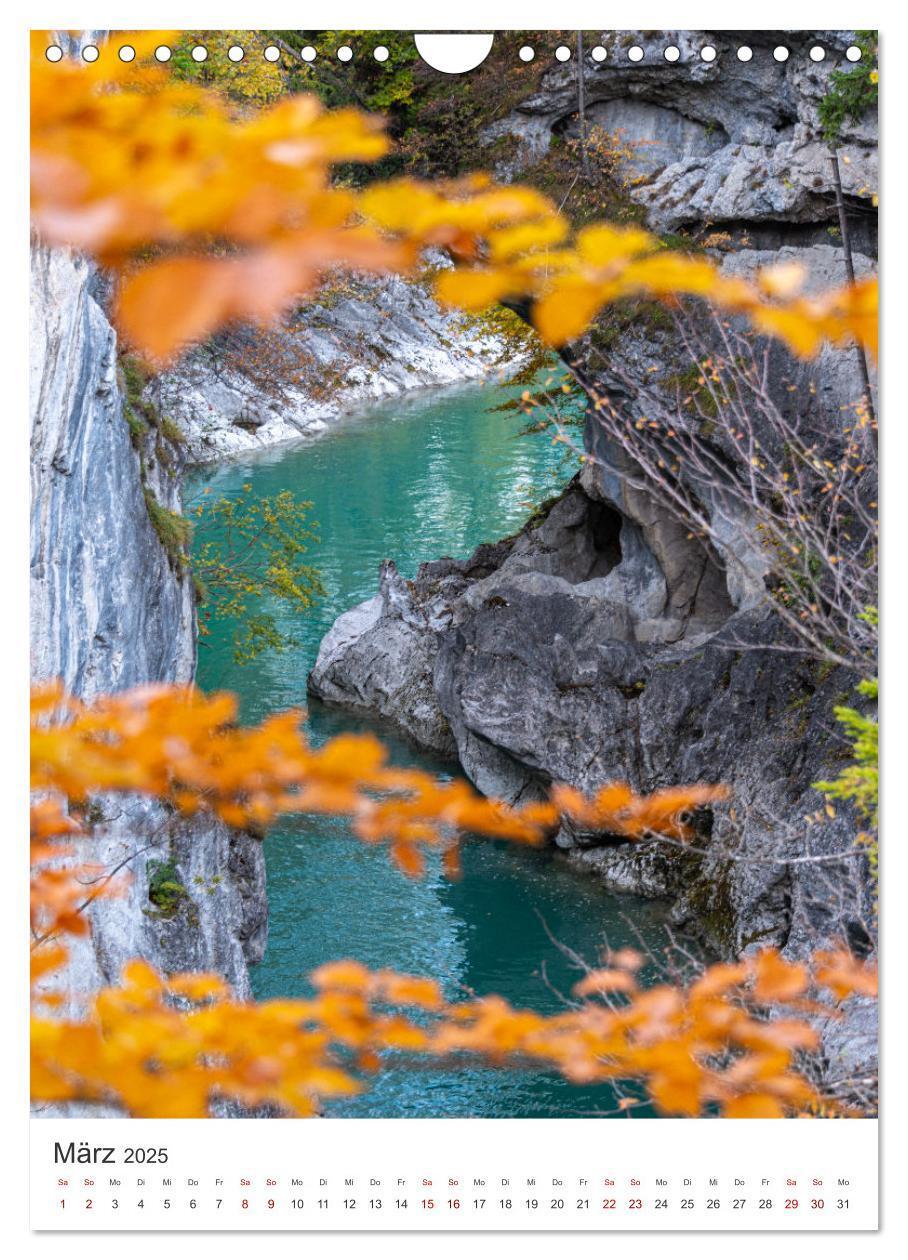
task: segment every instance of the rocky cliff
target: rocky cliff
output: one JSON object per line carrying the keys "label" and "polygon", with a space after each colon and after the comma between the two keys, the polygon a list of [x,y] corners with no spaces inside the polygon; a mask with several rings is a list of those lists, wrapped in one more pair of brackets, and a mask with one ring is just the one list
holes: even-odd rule
{"label": "rocky cliff", "polygon": [[[179,488],[174,463],[163,458],[162,435],[151,433],[138,450],[125,418],[115,335],[97,298],[98,277],[86,260],[36,245],[32,255],[31,358],[31,617],[32,675],[35,681],[61,677],[69,690],[86,699],[151,681],[186,683],[194,677],[195,623],[191,581],[174,567],[149,515],[146,494],[166,508],[179,509]],[[113,798],[93,801],[90,810],[93,837],[85,857],[132,877],[122,898],[101,901],[90,912],[94,933],[74,948],[70,989],[77,996],[114,980],[126,959],[140,956],[165,970],[194,969],[219,971],[243,993],[248,992],[247,961],[258,959],[264,947],[267,921],[261,843],[212,822],[187,822],[149,801]]]}
{"label": "rocky cliff", "polygon": [[191,462],[201,463],[321,433],[332,418],[367,402],[392,397],[407,391],[481,377],[506,367],[523,353],[519,332],[507,336],[477,319],[442,309],[431,295],[429,281],[363,276],[336,278],[321,290],[317,301],[308,303],[272,330],[234,330],[187,354],[175,369],[158,378],[156,401],[185,435],[184,453]]}
{"label": "rocky cliff", "polygon": [[[835,226],[834,187],[827,146],[822,139],[818,108],[828,89],[831,70],[842,68],[845,49],[856,41],[855,31],[603,31],[597,41],[608,53],[600,63],[587,56],[583,68],[587,125],[620,135],[632,148],[630,197],[645,209],[649,225],[658,232],[709,225],[710,231],[741,230],[753,244],[775,247],[782,243],[828,241],[827,228]],[[484,138],[492,151],[503,147],[510,152],[500,173],[517,179],[525,166],[543,156],[558,137],[578,134],[576,62],[555,63],[544,75],[537,91],[485,129]],[[844,193],[856,215],[855,229],[865,246],[875,240],[874,194],[878,187],[876,117],[845,124],[840,144]],[[670,45],[679,49],[678,60],[666,62],[663,51]],[[772,51],[780,45],[790,50],[785,61],[776,61]],[[633,45],[643,50],[642,60],[630,61],[627,52]],[[715,59],[705,62],[699,54],[706,45],[715,49]],[[808,50],[818,46],[824,50],[824,60],[812,61]],[[741,61],[736,50],[749,47],[752,57]]]}
{"label": "rocky cliff", "polygon": [[[733,511],[704,484],[686,483],[708,521],[708,548],[684,526],[591,409],[585,438],[590,460],[582,476],[515,538],[480,548],[466,561],[438,560],[407,582],[386,561],[378,596],[340,617],[323,642],[309,688],[323,700],[389,718],[421,745],[456,757],[480,789],[518,802],[564,780],[589,791],[618,778],[643,793],[673,783],[722,781],[731,787],[733,805],[694,818],[699,840],[687,850],[661,842],[632,844],[563,827],[556,840],[571,861],[617,890],[670,899],[673,917],[729,957],[757,943],[780,945],[793,957],[842,934],[865,950],[871,898],[864,859],[853,850],[854,819],[805,822],[822,804],[811,784],[835,771],[843,750],[830,728],[831,706],[846,695],[855,678],[770,648],[781,632],[765,592],[766,557],[747,512]],[[584,65],[587,118],[640,143],[627,184],[628,211],[658,232],[720,233],[713,255],[738,274],[781,259],[802,262],[818,288],[844,279],[828,152],[819,138],[817,111],[830,68],[810,61],[806,49],[819,41],[838,59],[851,35],[809,32],[602,34],[608,60]],[[679,374],[692,363],[672,321],[643,310],[606,312],[593,333],[565,353],[581,382],[616,405],[644,416],[678,390]],[[768,389],[779,406],[811,423],[835,427],[862,392],[856,353],[830,350],[806,367],[771,351]],[[512,136],[509,177],[577,126],[574,65],[548,71],[536,93],[486,132],[489,143]],[[846,193],[861,245],[857,271],[874,267],[875,127],[867,120],[844,135]],[[864,1067],[874,1058],[873,1012],[858,1002],[847,1034],[836,1039],[834,1072]],[[677,64],[664,63],[661,49],[671,42],[682,50]],[[754,48],[752,61],[739,61],[733,51],[743,42]],[[704,43],[718,48],[713,64],[698,58]],[[771,49],[785,43],[790,60],[776,63]],[[626,59],[631,44],[644,48],[642,63]]]}

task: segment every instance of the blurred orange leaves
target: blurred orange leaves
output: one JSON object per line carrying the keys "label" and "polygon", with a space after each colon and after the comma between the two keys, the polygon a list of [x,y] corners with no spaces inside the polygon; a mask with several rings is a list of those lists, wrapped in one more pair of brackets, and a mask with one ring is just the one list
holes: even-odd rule
{"label": "blurred orange leaves", "polygon": [[[233,827],[263,828],[285,812],[347,815],[354,833],[367,844],[388,843],[392,860],[409,875],[421,874],[425,847],[448,850],[462,834],[471,832],[532,844],[540,844],[565,813],[590,827],[637,839],[657,833],[684,839],[689,834],[685,814],[704,802],[724,798],[725,789],[703,785],[665,790],[637,798],[626,785],[609,785],[591,800],[570,788],[554,788],[550,800],[514,808],[479,795],[463,780],[441,781],[424,772],[390,766],[384,746],[371,735],[344,734],[312,749],[301,730],[301,712],[278,713],[252,729],[236,725],[236,698],[225,693],[206,696],[191,688],[151,685],[85,704],[66,694],[58,684],[49,684],[33,690],[31,755],[33,788],[42,794],[56,793],[78,804],[95,792],[143,792],[170,800],[182,813],[211,812]],[[63,833],[72,828],[58,807],[46,800],[40,804],[43,834],[57,818]]]}
{"label": "blurred orange leaves", "polygon": [[56,1018],[55,1013],[75,996],[54,988],[68,952],[60,937],[87,932],[86,900],[118,891],[113,881],[77,860],[78,828],[61,804],[79,807],[95,793],[144,792],[169,801],[186,813],[208,810],[235,826],[263,826],[284,810],[347,814],[361,839],[389,843],[391,856],[409,874],[420,873],[425,845],[442,845],[447,855],[464,829],[532,843],[562,816],[630,838],[658,832],[684,839],[687,811],[724,796],[722,789],[700,786],[637,797],[624,785],[608,785],[592,800],[561,786],[549,800],[518,811],[480,797],[464,783],[440,783],[423,774],[390,767],[381,744],[368,737],[342,736],[313,751],[299,729],[299,714],[281,714],[250,730],[237,726],[234,697],[153,685],[84,705],[51,684],[33,692],[32,808],[33,1097],[43,1103],[94,1102],[138,1116],[205,1116],[220,1099],[302,1116],[317,1112],[326,1098],[359,1090],[390,1055],[403,1055],[408,1065],[455,1063],[466,1057],[497,1064],[546,1066],[575,1082],[637,1082],[662,1113],[776,1117],[816,1106],[814,1091],[796,1067],[798,1053],[816,1047],[817,1033],[806,1023],[778,1012],[821,1009],[811,994],[826,989],[836,999],[876,993],[875,969],[842,950],[819,953],[810,967],[767,949],[737,963],[711,966],[686,985],[640,986],[643,955],[629,948],[610,954],[575,985],[574,1003],[557,1016],[517,1010],[498,996],[451,1003],[433,978],[370,970],[352,959],[326,963],[312,974],[313,998],[254,1003],[237,1001],[220,976],[197,974],[163,977],[141,960],[127,964],[120,984],[90,998],[83,1018]]}
{"label": "blurred orange leaves", "polygon": [[[574,990],[584,1000],[553,1017],[516,1009],[498,996],[448,1003],[433,980],[385,971],[373,972],[351,960],[327,964],[313,973],[314,997],[254,1003],[237,1002],[218,976],[193,975],[164,978],[142,962],[128,964],[120,985],[97,994],[87,1019],[77,1023],[38,1017],[33,1032],[33,1094],[40,1101],[99,1101],[139,1116],[205,1117],[216,1100],[229,1098],[248,1106],[271,1105],[288,1114],[311,1115],[324,1099],[359,1091],[389,1056],[402,1055],[411,1068],[478,1058],[494,1064],[547,1066],[576,1083],[612,1081],[641,1082],[660,1113],[695,1116],[714,1106],[725,1116],[769,1118],[796,1113],[816,1103],[814,1091],[797,1069],[797,1054],[816,1047],[817,1033],[800,1020],[769,1018],[765,1006],[801,982],[802,968],[767,950],[734,970],[718,965],[689,987],[660,986],[639,991],[631,971],[619,966],[588,975]],[[874,970],[852,960],[853,992],[873,984]],[[775,976],[773,992],[758,996],[759,976]]]}
{"label": "blurred orange leaves", "polygon": [[657,238],[640,229],[593,224],[571,238],[569,223],[548,199],[530,187],[498,187],[481,175],[454,182],[377,181],[360,190],[338,185],[332,172],[340,163],[376,161],[391,147],[376,117],[351,109],[325,111],[313,95],[286,96],[267,108],[238,110],[222,94],[180,81],[150,58],[163,33],[143,32],[129,36],[137,51],[135,62],[47,63],[41,33],[32,36],[32,200],[34,224],[46,240],[87,250],[120,275],[117,319],[128,341],[152,359],[164,361],[233,321],[269,321],[315,288],[332,268],[407,271],[427,245],[448,249],[458,265],[436,278],[439,298],[472,311],[504,299],[530,299],[534,323],[544,339],[557,346],[581,335],[603,307],[623,297],[643,296],[672,304],[684,297],[704,298],[729,313],[746,316],[759,331],[784,340],[797,355],[813,356],[824,342],[858,341],[876,351],[877,287],[872,279],[817,296],[803,295],[804,275],[769,267],[751,280],[723,275],[710,259],[666,250]]}

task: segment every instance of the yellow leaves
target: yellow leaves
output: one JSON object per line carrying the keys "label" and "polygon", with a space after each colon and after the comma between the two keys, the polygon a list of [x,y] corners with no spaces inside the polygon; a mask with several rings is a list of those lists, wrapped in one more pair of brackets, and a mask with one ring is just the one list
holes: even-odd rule
{"label": "yellow leaves", "polygon": [[[122,986],[100,991],[86,1022],[33,1020],[32,1040],[33,1096],[45,1100],[72,1098],[108,1101],[133,1115],[183,1118],[205,1116],[216,1097],[231,1097],[251,1107],[268,1101],[293,1114],[311,1114],[318,1098],[357,1091],[358,1083],[338,1065],[328,1046],[327,1028],[320,1027],[311,1007],[304,1002],[238,1003],[217,977],[177,976],[168,981],[143,964],[132,963],[124,970]],[[173,1005],[174,996],[183,999],[183,1007]],[[185,1009],[185,1001],[205,1003]]]}
{"label": "yellow leaves", "polygon": [[470,311],[479,311],[509,294],[513,280],[504,272],[479,268],[474,270],[445,271],[438,276],[435,283],[436,296],[446,305],[457,306]]}
{"label": "yellow leaves", "polygon": [[770,268],[751,281],[723,276],[711,260],[666,250],[658,239],[638,228],[593,224],[569,242],[566,220],[546,197],[531,187],[496,187],[484,176],[431,184],[405,179],[374,183],[356,192],[334,185],[330,172],[338,162],[373,162],[390,148],[378,119],[351,109],[326,112],[314,96],[293,96],[256,112],[237,112],[220,93],[179,82],[149,59],[160,34],[130,35],[139,55],[134,63],[47,63],[41,37],[32,43],[32,203],[35,226],[49,241],[89,250],[122,275],[117,314],[126,336],[144,353],[162,361],[234,320],[270,320],[317,287],[324,272],[336,267],[407,271],[424,246],[446,247],[463,266],[437,276],[439,300],[475,311],[508,296],[533,303],[533,321],[544,340],[559,346],[581,335],[603,307],[621,298],[642,296],[672,304],[684,295],[706,299],[722,310],[748,317],[758,331],[783,339],[795,353],[809,358],[826,340],[838,343],[853,338],[876,350],[876,283],[871,280],[811,299],[800,296],[802,275],[792,266]]}
{"label": "yellow leaves", "polygon": [[[378,120],[354,110],[324,111],[315,97],[297,96],[255,113],[238,116],[221,95],[178,82],[155,65],[109,66],[105,80],[91,66],[65,62],[50,66],[39,47],[32,66],[32,203],[35,226],[49,241],[90,250],[124,275],[117,308],[124,332],[145,353],[164,360],[189,343],[234,320],[272,318],[334,266],[404,269],[413,255],[356,225],[356,196],[331,184],[330,169],[337,162],[376,160],[389,148]],[[180,250],[174,257],[148,259],[148,249]],[[130,264],[135,255],[142,255],[137,272]],[[140,57],[151,53],[143,42]]]}
{"label": "yellow leaves", "polygon": [[689,815],[697,808],[726,799],[728,795],[727,788],[715,785],[696,785],[685,787],[662,789],[643,797],[635,795],[627,784],[615,783],[603,787],[591,801],[573,789],[556,785],[552,792],[553,803],[577,824],[597,831],[639,839],[649,836],[658,835],[683,841],[691,838]]}
{"label": "yellow leaves", "polygon": [[838,345],[852,338],[865,346],[876,356],[878,347],[878,285],[876,279],[867,279],[813,298],[795,298],[786,306],[753,305],[750,316],[757,330],[782,338],[796,354],[806,358],[815,355],[825,340]]}
{"label": "yellow leaves", "polygon": [[136,1116],[203,1117],[216,1098],[232,1098],[250,1106],[270,1103],[291,1114],[312,1115],[321,1100],[362,1089],[361,1075],[380,1070],[392,1053],[417,1054],[429,1061],[463,1055],[511,1067],[530,1062],[553,1068],[573,1082],[640,1081],[659,1110],[669,1115],[696,1115],[716,1103],[726,1116],[772,1118],[817,1104],[815,1093],[797,1069],[795,1054],[816,1046],[815,1030],[794,1019],[766,1020],[750,1009],[746,979],[773,973],[779,961],[772,950],[739,964],[711,967],[688,989],[665,986],[638,991],[629,975],[642,961],[633,951],[622,951],[611,960],[624,964],[587,975],[574,990],[577,998],[591,998],[550,1017],[516,1009],[496,995],[448,1004],[434,979],[369,969],[352,959],[325,964],[312,974],[315,998],[254,1003],[238,1003],[218,976],[180,975],[165,979],[143,962],[128,963],[120,986],[100,991],[85,1022],[33,1019],[33,1097],[41,1101],[73,1099],[106,1101]]}
{"label": "yellow leaves", "polygon": [[588,227],[579,232],[576,239],[576,247],[579,258],[585,263],[595,266],[607,266],[617,261],[623,263],[630,259],[659,248],[659,241],[647,232],[636,227],[620,228],[605,224]]}
{"label": "yellow leaves", "polygon": [[547,269],[525,270],[526,284],[518,291],[512,267],[507,277],[507,292],[534,295],[533,322],[542,337],[556,346],[579,337],[601,309],[621,298],[645,297],[672,304],[682,297],[700,298],[729,313],[747,316],[758,331],[783,339],[797,356],[812,357],[826,340],[838,345],[853,338],[877,352],[877,281],[869,280],[813,298],[799,296],[804,273],[790,266],[769,268],[757,274],[753,281],[723,275],[712,260],[658,249],[658,241],[637,229],[618,230],[603,226],[589,229],[579,235],[574,251],[563,250]]}
{"label": "yellow leaves", "polygon": [[723,1108],[723,1113],[727,1118],[738,1119],[773,1119],[782,1118],[785,1113],[780,1101],[768,1093],[752,1093],[739,1096],[728,1101]]}
{"label": "yellow leaves", "polygon": [[542,1064],[575,1083],[622,1079],[640,1084],[664,1114],[696,1115],[713,1106],[730,1116],[780,1116],[816,1106],[817,1099],[798,1069],[798,1055],[817,1046],[817,1032],[795,1014],[820,1008],[808,995],[819,986],[842,998],[876,992],[876,971],[841,949],[824,951],[809,964],[785,959],[773,948],[708,968],[688,985],[641,986],[644,957],[634,949],[612,951],[574,986],[574,1004],[553,1016],[518,1010],[496,995],[450,1004],[434,978],[371,970],[355,960],[330,961],[312,974],[313,998],[239,1003],[219,975],[162,976],[141,959],[127,963],[120,984],[97,993],[84,1020],[50,1018],[61,1009],[61,994],[44,990],[67,957],[55,934],[86,932],[84,902],[114,889],[106,874],[72,860],[79,829],[59,804],[66,797],[76,806],[98,793],[143,792],[171,801],[184,812],[210,811],[236,825],[265,824],[284,811],[344,812],[365,843],[388,842],[391,856],[407,873],[420,873],[428,846],[439,849],[449,870],[456,866],[456,839],[465,830],[534,843],[565,814],[581,824],[624,836],[688,838],[690,810],[724,798],[725,789],[707,785],[671,788],[640,798],[625,784],[607,784],[591,799],[568,787],[553,788],[552,799],[516,810],[481,797],[464,782],[440,783],[423,773],[389,766],[383,746],[374,737],[345,735],[313,751],[301,734],[298,713],[278,714],[254,729],[237,726],[235,698],[154,684],[85,705],[52,685],[34,689],[32,727],[32,783],[39,795],[32,812],[32,925],[36,939],[32,967],[36,1012],[32,1027],[33,1095],[38,1101],[99,1101],[135,1116],[188,1117],[208,1115],[215,1100],[229,1098],[251,1108],[267,1103],[288,1114],[311,1115],[325,1098],[354,1092],[395,1053],[442,1063],[459,1054],[497,1065]]}
{"label": "yellow leaves", "polygon": [[360,229],[344,229],[290,233],[268,248],[254,250],[235,258],[182,257],[149,265],[123,280],[116,304],[116,319],[128,339],[152,357],[163,361],[186,346],[235,321],[267,321],[283,312],[295,299],[315,287],[322,272],[338,266],[368,270],[406,269],[411,259],[404,246],[369,238]]}
{"label": "yellow leaves", "polygon": [[[107,878],[103,868],[82,863],[77,876],[67,861],[73,856],[73,846],[60,843],[60,837],[79,834],[81,827],[64,813],[59,800],[45,796],[32,804],[30,823],[30,855],[31,873],[30,896],[30,923],[35,945],[32,957],[32,973],[35,980],[60,965],[64,959],[55,956],[56,945],[44,943],[57,934],[86,935],[90,929],[82,910],[91,900],[119,896],[123,883]],[[38,713],[44,713],[45,695],[38,694]]]}
{"label": "yellow leaves", "polygon": [[598,311],[609,299],[609,290],[603,287],[586,284],[582,279],[566,278],[538,299],[533,310],[533,323],[540,336],[549,343],[558,346],[581,335],[593,320]]}
{"label": "yellow leaves", "polygon": [[[487,241],[493,257],[502,261],[534,244],[554,243],[565,236],[566,226],[547,198],[533,189],[521,187],[494,187],[484,176],[472,176],[465,180],[432,184],[406,179],[371,185],[364,190],[358,201],[359,212],[369,223],[420,244],[447,245],[463,256],[474,256],[480,239]],[[523,233],[526,225],[535,223],[543,241]]]}
{"label": "yellow leaves", "polygon": [[356,993],[368,998],[393,1005],[414,1006],[434,1011],[443,1005],[441,990],[435,981],[424,977],[403,975],[389,971],[371,972],[361,964],[353,960],[340,960],[325,964],[312,973],[311,978],[313,984],[321,991],[336,991]]}
{"label": "yellow leaves", "polygon": [[311,974],[312,983],[319,989],[334,989],[347,990],[358,993],[366,993],[370,980],[370,973],[366,967],[354,960],[341,960],[324,964]]}
{"label": "yellow leaves", "polygon": [[573,993],[580,998],[606,992],[620,992],[627,993],[636,990],[636,983],[633,977],[626,971],[614,968],[605,968],[589,972],[583,979],[574,986]]}
{"label": "yellow leaves", "polygon": [[568,232],[567,224],[560,215],[551,214],[539,220],[489,233],[489,256],[493,262],[504,262],[530,251],[557,244],[564,240]]}
{"label": "yellow leaves", "polygon": [[761,289],[770,297],[784,299],[791,298],[802,290],[807,275],[805,267],[795,260],[772,265],[763,269],[759,274],[758,282]]}

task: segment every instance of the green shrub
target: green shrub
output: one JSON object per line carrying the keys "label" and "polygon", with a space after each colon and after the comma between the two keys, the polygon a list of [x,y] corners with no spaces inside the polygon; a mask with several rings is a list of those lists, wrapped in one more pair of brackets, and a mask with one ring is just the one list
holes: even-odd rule
{"label": "green shrub", "polygon": [[180,882],[178,870],[173,858],[148,860],[146,871],[149,882],[148,899],[156,908],[156,912],[151,912],[156,918],[172,918],[184,903],[191,900],[185,886]]}
{"label": "green shrub", "polygon": [[845,122],[859,122],[868,111],[876,109],[878,101],[877,31],[857,31],[857,45],[862,51],[861,60],[848,70],[833,71],[829,78],[830,86],[826,96],[819,102],[818,111],[823,137],[832,145],[838,144]]}
{"label": "green shrub", "polygon": [[161,417],[160,424],[160,431],[163,437],[175,445],[180,446],[185,444],[186,440],[186,435],[180,426],[170,417],[165,415]]}
{"label": "green shrub", "polygon": [[173,567],[181,573],[186,571],[190,563],[188,550],[192,535],[192,523],[180,514],[169,510],[158,501],[149,487],[145,486],[144,495],[150,520]]}

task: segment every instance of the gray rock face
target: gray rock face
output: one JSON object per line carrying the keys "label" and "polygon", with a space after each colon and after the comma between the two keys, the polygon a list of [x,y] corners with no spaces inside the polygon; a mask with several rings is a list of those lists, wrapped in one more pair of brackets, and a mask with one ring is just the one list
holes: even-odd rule
{"label": "gray rock face", "polygon": [[844,681],[757,645],[773,643],[777,631],[766,608],[737,608],[715,562],[700,550],[700,580],[691,594],[687,564],[664,565],[637,523],[598,496],[593,478],[577,479],[541,520],[507,542],[480,548],[466,561],[442,560],[424,566],[409,583],[386,561],[379,596],[342,617],[324,642],[308,685],[323,700],[377,713],[435,752],[455,751],[466,773],[483,792],[517,802],[538,797],[553,783],[564,781],[591,793],[610,781],[625,780],[639,793],[678,783],[720,782],[730,786],[733,805],[697,819],[698,839],[691,851],[658,841],[638,844],[561,829],[556,842],[615,890],[671,898],[675,920],[697,930],[726,955],[758,942],[780,944],[796,952],[865,915],[863,862],[858,857],[816,866],[789,859],[848,851],[853,833],[846,818],[815,825],[807,839],[800,821],[822,803],[811,782],[834,770],[837,748],[828,733],[828,713]]}
{"label": "gray rock face", "polygon": [[[93,294],[94,274],[86,260],[36,246],[32,258],[31,361],[31,631],[33,680],[61,678],[69,690],[85,699],[152,681],[188,683],[193,677],[195,620],[191,582],[173,570],[146,510],[139,459],[132,446],[117,382],[115,335]],[[267,925],[261,843],[211,822],[186,822],[160,806],[141,799],[108,798],[95,802],[102,819],[84,846],[86,859],[132,876],[124,896],[98,902],[91,911],[92,937],[74,945],[69,983],[72,994],[84,994],[115,980],[125,960],[138,956],[167,971],[197,968],[222,972],[244,996],[248,991],[247,960],[262,956]],[[165,506],[179,508],[178,482],[159,461],[148,460],[145,482]],[[148,897],[151,883],[163,863],[186,892],[166,913]]]}
{"label": "gray rock face", "polygon": [[[638,146],[628,172],[636,180],[630,196],[646,208],[648,221],[655,230],[666,231],[709,223],[715,231],[726,225],[834,225],[833,183],[827,148],[821,139],[817,107],[827,90],[830,72],[847,65],[843,52],[856,39],[853,32],[779,31],[602,32],[598,40],[608,51],[605,61],[584,60],[584,82],[588,120]],[[556,65],[544,76],[539,90],[484,133],[490,143],[510,134],[519,141],[518,154],[501,173],[517,176],[521,166],[542,156],[555,134],[577,134],[576,68],[573,61]],[[873,218],[872,196],[878,187],[875,120],[849,124],[842,136],[842,177],[845,195]],[[824,62],[810,60],[807,50],[819,43],[827,51]],[[671,44],[680,50],[678,61],[666,63],[663,50]],[[785,45],[791,53],[783,63],[773,59],[773,48]],[[704,62],[699,53],[707,44],[717,50],[714,61]],[[644,49],[643,59],[634,63],[627,55],[632,44]],[[737,49],[744,44],[753,49],[750,61],[738,60]]]}
{"label": "gray rock face", "polygon": [[641,176],[651,175],[679,162],[699,158],[705,160],[728,143],[728,136],[721,126],[705,124],[693,118],[685,117],[679,110],[632,97],[594,101],[588,111],[588,125],[619,135],[634,151],[628,164]]}
{"label": "gray rock face", "polygon": [[[628,842],[563,826],[555,839],[570,861],[619,891],[669,899],[674,920],[698,933],[726,957],[763,943],[778,945],[794,958],[843,935],[858,949],[870,944],[863,925],[873,918],[866,863],[854,847],[855,819],[825,817],[814,781],[835,776],[844,751],[829,716],[856,681],[768,647],[781,637],[765,595],[766,555],[742,506],[733,510],[707,485],[685,481],[709,522],[710,553],[681,525],[626,452],[610,438],[591,407],[585,436],[590,461],[562,498],[514,538],[479,548],[467,561],[436,560],[407,582],[385,561],[379,595],[341,618],[323,644],[308,685],[324,700],[382,715],[429,749],[455,755],[480,790],[515,802],[537,798],[555,781],[592,791],[617,779],[644,793],[672,784],[718,781],[730,787],[730,802],[695,814],[693,843]],[[724,271],[747,275],[766,264],[798,260],[809,271],[808,292],[845,282],[828,153],[819,136],[817,106],[853,32],[700,32],[603,33],[608,59],[583,66],[588,119],[638,145],[629,167],[629,191],[656,232],[686,228],[726,232]],[[624,318],[607,310],[593,332],[567,354],[581,382],[634,416],[655,415],[693,363],[671,318]],[[828,349],[807,365],[771,348],[769,378],[775,404],[812,425],[836,426],[863,391],[855,351]],[[489,144],[509,135],[520,143],[499,174],[519,179],[522,165],[539,160],[556,134],[576,134],[576,65],[548,70],[538,91],[484,133]],[[852,208],[860,276],[873,270],[876,128],[870,119],[846,129],[840,149],[845,193]],[[856,1001],[826,1039],[826,1080],[874,1069],[876,1004]],[[818,65],[806,53],[818,42],[828,54]],[[681,49],[675,64],[662,59],[669,43]],[[779,43],[791,49],[785,63],[771,56]],[[718,51],[711,64],[698,55],[707,43]],[[633,43],[645,49],[642,62],[627,59]],[[741,43],[754,49],[750,62],[736,58]]]}
{"label": "gray rock face", "polygon": [[305,306],[284,327],[266,332],[233,332],[191,352],[157,381],[163,411],[178,423],[186,436],[185,453],[190,462],[202,463],[323,432],[331,419],[367,402],[434,385],[479,378],[504,368],[513,354],[502,339],[460,313],[443,310],[432,297],[428,283],[365,276],[338,281],[338,291]]}

